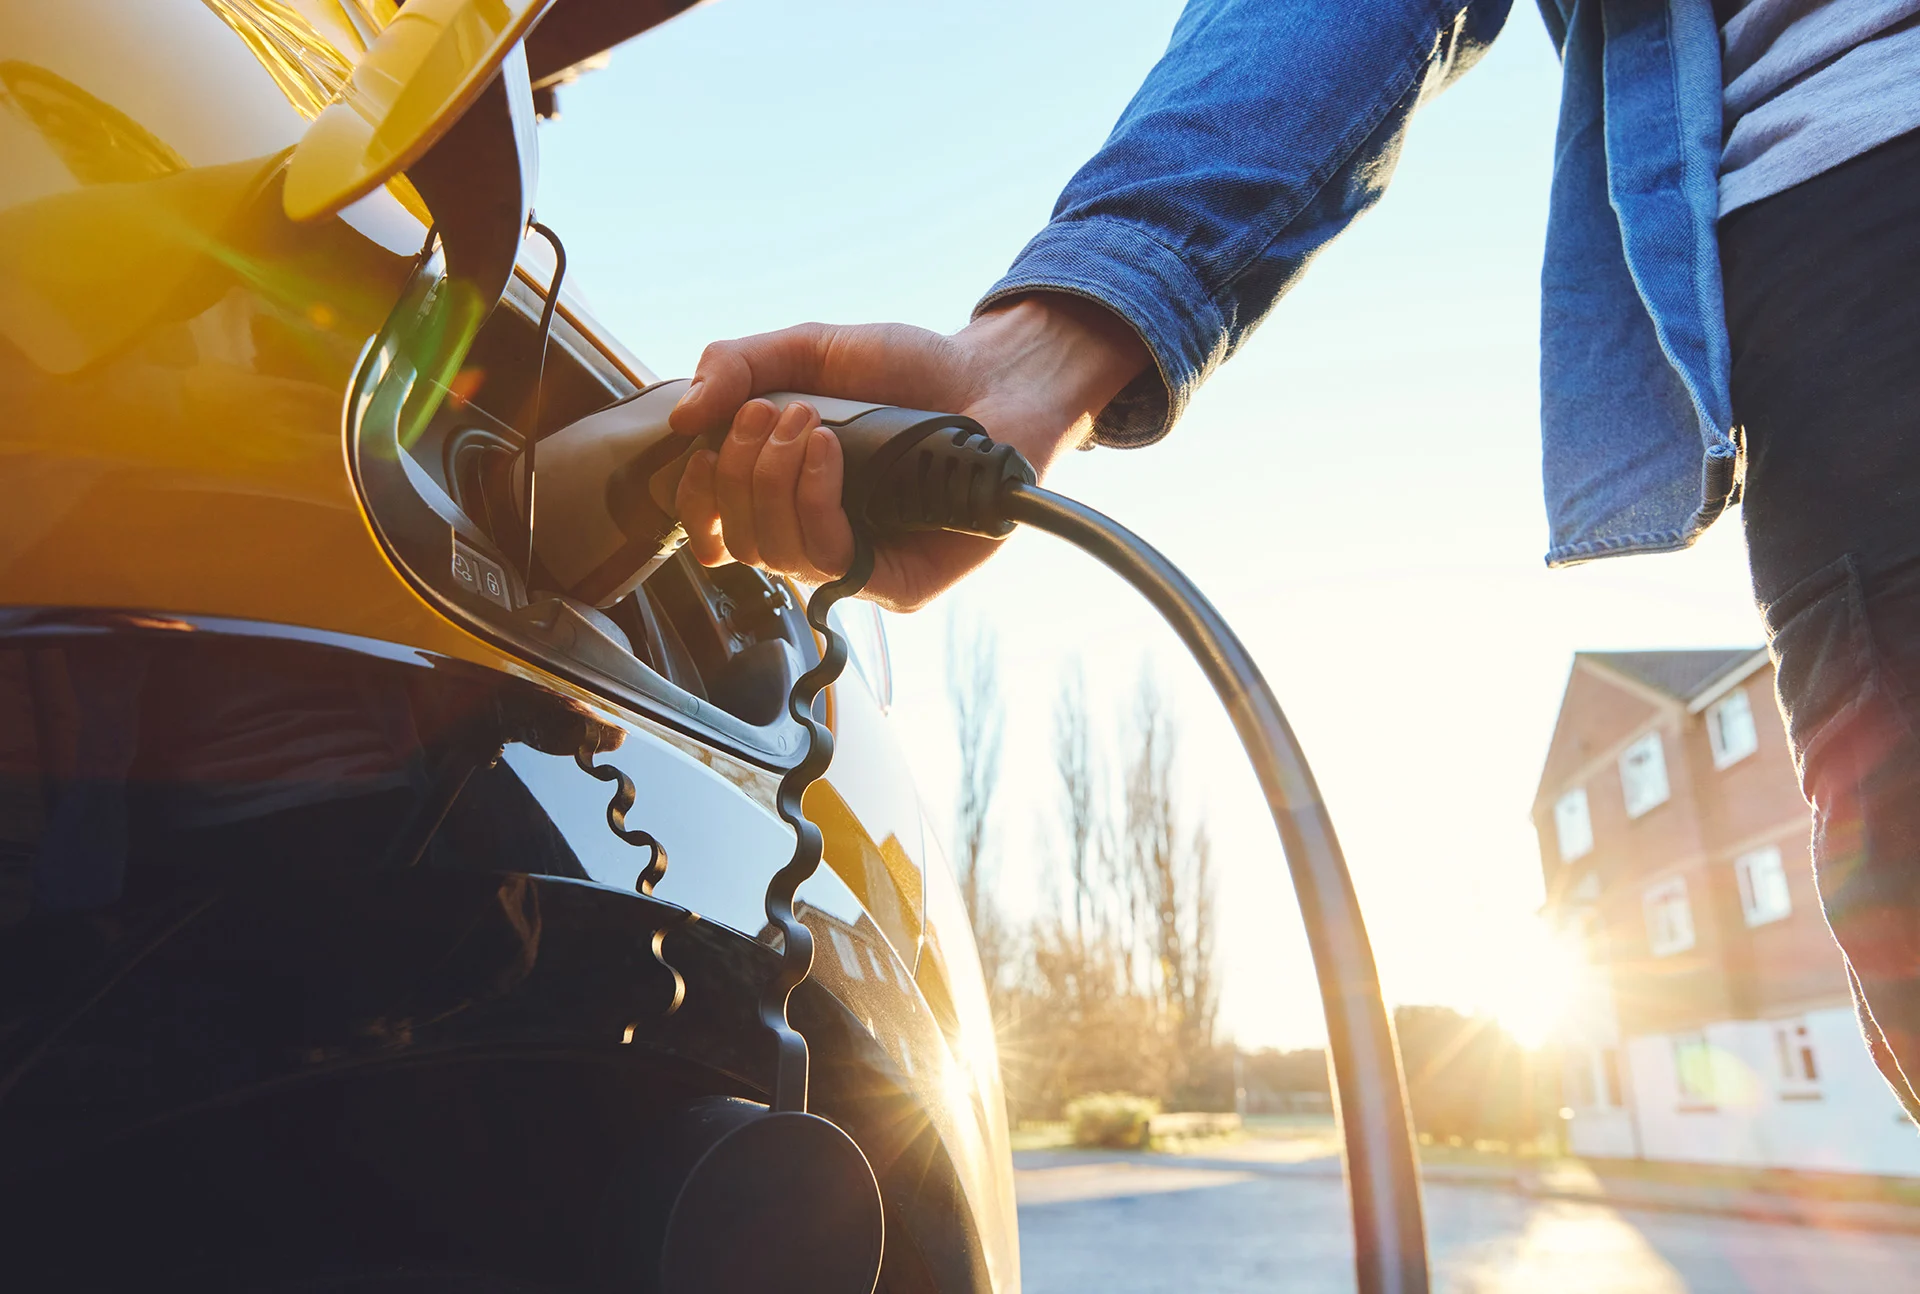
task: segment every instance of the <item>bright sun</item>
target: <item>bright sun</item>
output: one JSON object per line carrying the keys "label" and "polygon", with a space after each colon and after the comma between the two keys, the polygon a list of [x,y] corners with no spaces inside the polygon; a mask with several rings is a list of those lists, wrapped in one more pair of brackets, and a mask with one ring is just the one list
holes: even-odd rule
{"label": "bright sun", "polygon": [[1500,1024],[1522,1047],[1533,1050],[1552,1040],[1572,1005],[1586,969],[1579,951],[1569,939],[1554,934],[1539,920],[1526,921],[1517,932],[1511,955],[1511,973],[1503,977],[1500,997],[1494,1004],[1494,1013]]}

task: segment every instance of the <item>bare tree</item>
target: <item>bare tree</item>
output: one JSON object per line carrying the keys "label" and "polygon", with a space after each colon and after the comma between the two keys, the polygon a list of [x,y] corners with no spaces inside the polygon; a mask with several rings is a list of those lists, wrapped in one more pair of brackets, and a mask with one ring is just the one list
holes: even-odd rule
{"label": "bare tree", "polygon": [[1213,1044],[1218,1011],[1218,990],[1214,977],[1215,941],[1215,911],[1210,838],[1203,824],[1194,831],[1188,850],[1189,870],[1188,887],[1190,895],[1186,948],[1190,960],[1186,976],[1189,998],[1186,1011],[1189,1028],[1189,1050],[1210,1048]]}
{"label": "bare tree", "polygon": [[1092,871],[1100,806],[1097,786],[1098,772],[1092,742],[1083,671],[1077,661],[1063,680],[1055,708],[1054,761],[1060,784],[1059,821],[1065,841],[1072,929],[1076,942],[1084,948],[1095,913],[1094,877]]}
{"label": "bare tree", "polygon": [[1185,1052],[1210,1047],[1218,1003],[1213,977],[1214,929],[1210,841],[1202,827],[1184,839],[1176,788],[1177,729],[1151,676],[1143,674],[1132,718],[1131,745],[1133,754],[1127,770],[1124,852],[1133,893],[1131,905],[1140,918],[1135,928],[1137,945],[1147,967],[1146,984],[1156,993],[1162,1016]]}
{"label": "bare tree", "polygon": [[1179,1026],[1186,1000],[1185,975],[1187,964],[1182,938],[1177,816],[1172,786],[1176,737],[1152,677],[1143,672],[1136,695],[1131,736],[1133,756],[1127,771],[1124,847],[1136,921],[1135,932],[1146,962],[1145,982],[1154,989],[1171,1024]]}
{"label": "bare tree", "polygon": [[1008,1086],[1019,1114],[1056,1115],[1065,1100],[1094,1091],[1129,1091],[1156,1096],[1172,1093],[1171,1052],[1152,997],[1126,989],[1119,969],[1124,950],[1097,932],[1078,940],[1057,914],[1037,920],[1026,950],[1016,1025],[1003,1039],[1001,1052],[1008,1076]]}
{"label": "bare tree", "polygon": [[983,625],[962,625],[957,616],[949,618],[947,647],[949,700],[954,712],[959,768],[955,816],[955,867],[990,991],[999,987],[1008,953],[1007,939],[987,886],[991,807],[998,784],[1004,716],[999,688],[997,643],[991,630]]}
{"label": "bare tree", "polygon": [[1128,1090],[1170,1101],[1231,1101],[1231,1056],[1213,1046],[1217,1003],[1212,856],[1207,832],[1182,811],[1177,770],[1178,729],[1170,708],[1144,672],[1132,706],[1120,716],[1121,750],[1108,764],[1115,775],[1109,789],[1078,668],[1065,676],[1055,705],[1053,755],[1058,785],[1051,832],[1063,881],[1051,911],[1039,915],[1027,931],[1016,973],[1008,977],[1001,1052],[1016,1113],[1054,1116],[1066,1100],[1093,1090]]}

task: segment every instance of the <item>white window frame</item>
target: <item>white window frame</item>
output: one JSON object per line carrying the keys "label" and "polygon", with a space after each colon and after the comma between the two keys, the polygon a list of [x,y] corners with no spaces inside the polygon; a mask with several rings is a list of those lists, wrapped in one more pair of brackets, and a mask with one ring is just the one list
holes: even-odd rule
{"label": "white window frame", "polygon": [[1565,1054],[1566,1073],[1565,1078],[1569,1088],[1567,1104],[1570,1108],[1600,1111],[1622,1108],[1624,1095],[1620,1090],[1619,1051],[1611,1047],[1571,1047]]}
{"label": "white window frame", "polygon": [[[1648,887],[1643,893],[1643,909],[1650,951],[1654,957],[1673,956],[1695,947],[1696,938],[1685,877],[1675,876]],[[1677,922],[1669,919],[1676,911],[1680,918]]]}
{"label": "white window frame", "polygon": [[1793,907],[1780,848],[1775,845],[1747,851],[1734,860],[1737,886],[1746,925],[1751,928],[1777,922],[1791,915]]}
{"label": "white window frame", "polygon": [[829,926],[828,931],[842,968],[850,979],[858,981],[866,978],[857,947],[851,939],[837,926]]}
{"label": "white window frame", "polygon": [[[1588,797],[1584,787],[1576,787],[1562,794],[1555,802],[1553,812],[1556,841],[1562,863],[1571,863],[1591,853],[1594,843]],[[1568,808],[1577,805],[1577,830],[1570,832]]]}
{"label": "white window frame", "polygon": [[[1716,770],[1725,769],[1755,753],[1758,748],[1757,730],[1749,697],[1745,688],[1737,687],[1706,710],[1706,725]],[[1728,717],[1738,714],[1740,726],[1734,741],[1729,742],[1726,724]]]}
{"label": "white window frame", "polygon": [[1680,1106],[1696,1108],[1718,1106],[1716,1064],[1713,1046],[1702,1032],[1674,1034],[1671,1041],[1677,1102]]}
{"label": "white window frame", "polygon": [[1821,1093],[1821,1069],[1816,1048],[1809,1027],[1803,1017],[1774,1021],[1772,1025],[1775,1059],[1775,1075],[1781,1097],[1788,1100],[1817,1099]]}
{"label": "white window frame", "polygon": [[[1636,740],[1623,750],[1617,763],[1628,817],[1637,819],[1671,798],[1671,787],[1664,755],[1664,744],[1659,731],[1653,731]],[[1648,770],[1657,770],[1657,790],[1653,785],[1654,774]],[[1636,784],[1636,776],[1643,779]]]}

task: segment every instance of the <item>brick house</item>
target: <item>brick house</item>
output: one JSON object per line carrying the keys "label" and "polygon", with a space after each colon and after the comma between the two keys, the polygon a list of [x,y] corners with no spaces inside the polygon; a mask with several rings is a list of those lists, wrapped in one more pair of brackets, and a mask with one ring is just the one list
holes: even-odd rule
{"label": "brick house", "polygon": [[1800,796],[1764,648],[1576,654],[1532,809],[1540,844],[1548,921],[1583,950],[1584,971],[1562,1027],[1571,1146],[1575,1154],[1920,1176],[1920,1143],[1865,1053],[1853,1019],[1842,958],[1821,916],[1808,855],[1808,810]]}

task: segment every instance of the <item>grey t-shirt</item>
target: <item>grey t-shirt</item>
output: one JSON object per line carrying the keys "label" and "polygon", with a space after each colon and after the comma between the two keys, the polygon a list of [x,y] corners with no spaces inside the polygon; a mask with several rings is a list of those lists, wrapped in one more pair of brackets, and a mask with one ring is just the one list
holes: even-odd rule
{"label": "grey t-shirt", "polygon": [[1720,215],[1785,190],[1920,125],[1920,0],[1716,0],[1722,24],[1725,141],[1720,180]]}

